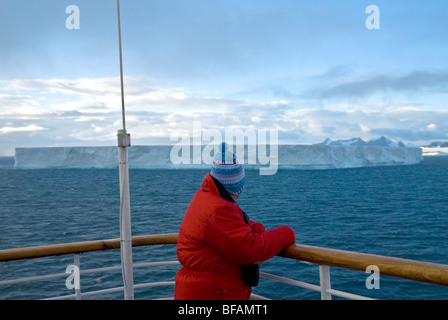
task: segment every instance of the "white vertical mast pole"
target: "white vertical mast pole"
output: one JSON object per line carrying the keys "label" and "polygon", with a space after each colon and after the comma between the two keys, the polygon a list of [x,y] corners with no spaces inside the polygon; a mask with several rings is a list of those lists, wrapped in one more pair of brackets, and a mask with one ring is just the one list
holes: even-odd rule
{"label": "white vertical mast pole", "polygon": [[124,288],[124,296],[126,300],[134,300],[133,274],[132,253],[132,241],[131,226],[130,203],[129,180],[128,155],[128,151],[127,149],[130,145],[130,134],[126,133],[125,118],[124,93],[123,78],[122,56],[121,39],[121,29],[119,0],[117,0],[118,29],[119,41],[120,70],[121,88],[122,116],[123,128],[117,132],[119,163],[120,195],[120,241],[121,259]]}

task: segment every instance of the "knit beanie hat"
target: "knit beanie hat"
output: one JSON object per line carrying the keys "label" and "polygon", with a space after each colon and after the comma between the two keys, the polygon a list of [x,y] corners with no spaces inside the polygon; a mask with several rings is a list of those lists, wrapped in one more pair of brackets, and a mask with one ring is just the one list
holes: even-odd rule
{"label": "knit beanie hat", "polygon": [[212,168],[210,174],[213,178],[217,179],[228,192],[232,194],[239,195],[242,193],[246,179],[245,171],[242,165],[238,163],[235,154],[229,151],[227,145],[224,141],[220,147],[220,151],[215,156],[212,164]]}

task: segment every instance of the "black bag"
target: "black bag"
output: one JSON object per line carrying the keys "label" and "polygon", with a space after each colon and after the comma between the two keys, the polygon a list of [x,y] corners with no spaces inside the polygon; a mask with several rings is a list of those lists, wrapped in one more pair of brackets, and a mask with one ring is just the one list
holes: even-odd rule
{"label": "black bag", "polygon": [[243,281],[246,286],[251,286],[249,287],[257,286],[259,281],[259,267],[258,263],[253,265],[242,265],[241,268],[242,275]]}
{"label": "black bag", "polygon": [[[246,286],[251,286],[249,287],[257,286],[259,281],[259,267],[258,263],[253,265],[242,265],[241,268],[242,275],[243,281]],[[242,210],[244,221],[248,224],[249,222],[249,218],[246,213]]]}

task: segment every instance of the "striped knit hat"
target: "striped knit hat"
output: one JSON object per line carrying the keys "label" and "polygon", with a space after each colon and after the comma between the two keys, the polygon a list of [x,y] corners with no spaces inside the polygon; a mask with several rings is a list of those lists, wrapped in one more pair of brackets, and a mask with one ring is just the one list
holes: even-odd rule
{"label": "striped knit hat", "polygon": [[219,181],[228,192],[232,194],[239,195],[242,193],[246,179],[245,171],[242,165],[238,163],[235,154],[229,151],[227,145],[224,141],[221,146],[221,151],[216,154],[214,158],[210,175]]}

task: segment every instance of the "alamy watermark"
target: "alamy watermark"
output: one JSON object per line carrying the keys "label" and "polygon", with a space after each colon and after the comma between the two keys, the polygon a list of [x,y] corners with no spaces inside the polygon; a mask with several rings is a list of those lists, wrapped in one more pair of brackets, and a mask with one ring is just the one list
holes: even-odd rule
{"label": "alamy watermark", "polygon": [[[380,271],[378,266],[374,265],[370,265],[366,267],[365,273],[369,274],[365,281],[365,285],[367,289],[371,290],[372,289],[380,289]],[[69,274],[65,282],[67,289],[72,290],[72,289],[79,290],[80,288],[80,271],[78,266],[74,265],[69,265],[66,269],[66,273]]]}
{"label": "alamy watermark", "polygon": [[171,135],[170,141],[177,142],[171,149],[170,154],[170,160],[173,165],[199,165],[203,164],[207,165],[211,165],[216,154],[221,151],[220,146],[222,142],[226,142],[229,150],[235,154],[240,164],[247,165],[252,165],[259,168],[260,175],[273,175],[277,172],[278,166],[278,129],[259,129],[249,128],[244,130],[228,128],[222,131],[217,129],[203,129],[200,121],[194,121],[192,133],[188,133],[181,135]]}
{"label": "alamy watermark", "polygon": [[380,11],[378,6],[374,5],[369,5],[366,9],[365,14],[370,14],[367,18],[365,22],[365,24],[366,28],[370,30],[375,29],[380,29]]}
{"label": "alamy watermark", "polygon": [[66,7],[66,11],[65,12],[70,15],[67,17],[65,22],[66,28],[70,30],[75,29],[80,29],[80,11],[78,6],[74,5],[70,5]]}
{"label": "alamy watermark", "polygon": [[65,282],[66,286],[67,289],[72,290],[72,289],[79,290],[80,288],[80,271],[78,266],[74,265],[68,265],[66,269],[66,273],[69,274]]}
{"label": "alamy watermark", "polygon": [[373,289],[380,289],[380,271],[378,266],[374,265],[368,265],[365,272],[370,274],[367,278],[365,282],[366,288],[370,290]]}
{"label": "alamy watermark", "polygon": [[[66,7],[65,14],[71,14],[67,17],[65,22],[66,28],[70,30],[75,29],[80,29],[80,11],[78,5],[70,5]],[[370,30],[375,29],[380,29],[380,11],[378,6],[374,5],[370,5],[366,8],[365,13],[370,15],[366,18],[365,24],[366,28]]]}

